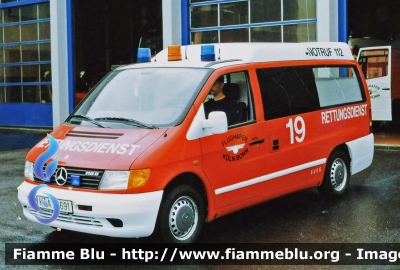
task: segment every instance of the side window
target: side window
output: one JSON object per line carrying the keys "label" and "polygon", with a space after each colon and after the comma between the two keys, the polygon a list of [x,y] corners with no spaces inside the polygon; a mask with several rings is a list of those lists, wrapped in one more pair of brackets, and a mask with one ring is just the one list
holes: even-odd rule
{"label": "side window", "polygon": [[385,49],[379,50],[371,50],[361,51],[359,62],[360,66],[361,66],[366,79],[370,79],[387,76],[388,74],[388,56],[389,50]]}
{"label": "side window", "polygon": [[228,122],[228,126],[240,125],[244,123],[252,121],[255,119],[254,114],[254,110],[251,91],[249,84],[247,71],[240,71],[242,72],[227,73],[220,77],[214,84],[207,98],[204,103],[206,118],[208,118],[208,114],[213,111],[223,111],[227,114]]}
{"label": "side window", "polygon": [[318,92],[319,98],[319,102],[321,107],[329,107],[335,105],[345,104],[357,102],[365,101],[365,98],[363,94],[362,89],[360,86],[360,81],[355,70],[351,67],[314,67],[313,71],[315,75],[315,80]]}
{"label": "side window", "polygon": [[365,96],[357,70],[350,66],[297,66],[295,67],[267,68],[257,70],[257,75],[259,82],[264,110],[265,118],[267,120],[319,110],[321,108],[360,102],[365,101]]}
{"label": "side window", "polygon": [[264,116],[266,120],[274,119],[291,115],[313,111],[319,109],[319,101],[313,71],[311,67],[282,67],[280,68],[273,68],[257,69],[257,75],[261,92],[264,111]]}

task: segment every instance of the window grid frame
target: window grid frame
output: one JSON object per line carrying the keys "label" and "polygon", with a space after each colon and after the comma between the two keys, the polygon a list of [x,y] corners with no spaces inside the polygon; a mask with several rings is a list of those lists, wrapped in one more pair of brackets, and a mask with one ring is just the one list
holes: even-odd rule
{"label": "window grid frame", "polygon": [[[281,20],[272,22],[251,23],[251,0],[213,0],[201,2],[192,3],[188,0],[189,2],[189,44],[193,43],[192,37],[192,33],[210,31],[217,31],[218,35],[218,43],[222,42],[221,41],[220,34],[221,30],[246,29],[248,29],[248,42],[251,42],[251,28],[257,27],[280,26],[281,30],[281,41],[279,42],[284,42],[284,25],[297,25],[304,24],[317,23],[317,18],[307,19],[288,20],[284,21],[283,18],[284,14],[283,5],[283,0],[280,1],[281,5]],[[222,26],[220,24],[220,5],[226,3],[236,3],[239,2],[248,2],[248,13],[249,23],[245,24]],[[192,24],[192,15],[191,8],[197,6],[203,6],[212,5],[217,3],[218,9],[218,26],[208,27],[201,27],[193,28],[191,24]],[[308,4],[308,0],[307,0],[306,5]],[[308,8],[307,13],[308,15]],[[308,32],[308,26],[307,29]]]}
{"label": "window grid frame", "polygon": [[[7,3],[0,3],[0,9],[1,15],[0,27],[2,27],[2,40],[0,44],[0,48],[3,52],[3,56],[0,63],[0,67],[4,68],[4,76],[3,81],[0,81],[0,87],[4,87],[2,104],[27,103],[24,100],[24,87],[31,86],[39,86],[39,102],[33,102],[36,103],[41,103],[42,95],[41,86],[51,86],[53,82],[49,81],[43,82],[41,76],[40,77],[42,65],[51,65],[51,60],[41,60],[40,48],[40,44],[51,44],[51,39],[46,39],[40,40],[40,23],[50,23],[50,18],[39,18],[40,8],[40,4],[51,2],[48,0],[25,0],[23,1],[15,1]],[[24,45],[38,45],[37,55],[38,61],[22,61],[22,51],[21,46],[19,53],[21,61],[17,62],[5,62],[5,51],[7,47],[20,46]],[[24,75],[23,72],[23,66],[32,66],[33,65],[38,66],[39,75],[38,77],[38,81],[32,82],[24,82],[22,79]],[[36,33],[36,40],[26,41],[22,41],[22,34],[21,25],[36,24],[37,28]],[[11,67],[13,66],[20,66],[21,82],[6,82],[6,67]],[[18,26],[19,30],[19,42],[12,42],[6,43],[4,42],[5,36],[5,28],[10,26]],[[22,11],[21,7],[27,6],[28,5],[36,5],[35,10],[37,19],[21,21]],[[7,88],[14,86],[20,87],[21,102],[10,102],[7,98]],[[4,22],[4,11],[10,8],[18,8],[18,22]]]}

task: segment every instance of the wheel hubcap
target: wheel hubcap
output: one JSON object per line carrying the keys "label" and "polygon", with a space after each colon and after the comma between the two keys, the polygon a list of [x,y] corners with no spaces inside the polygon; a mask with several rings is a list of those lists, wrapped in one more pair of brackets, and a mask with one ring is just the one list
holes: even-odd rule
{"label": "wheel hubcap", "polygon": [[347,177],[347,171],[346,166],[343,160],[339,158],[334,161],[332,165],[330,177],[332,185],[333,188],[337,191],[341,191],[344,187],[346,185]]}
{"label": "wheel hubcap", "polygon": [[175,201],[171,208],[169,218],[169,226],[172,233],[175,238],[179,240],[184,240],[188,238],[193,235],[197,226],[198,218],[198,212],[197,207],[195,203],[191,198],[186,196],[182,196]]}

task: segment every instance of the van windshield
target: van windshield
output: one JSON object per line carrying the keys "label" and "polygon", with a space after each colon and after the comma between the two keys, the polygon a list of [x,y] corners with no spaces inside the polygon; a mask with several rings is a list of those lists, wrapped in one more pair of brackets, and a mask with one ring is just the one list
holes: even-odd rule
{"label": "van windshield", "polygon": [[89,95],[74,113],[69,117],[67,122],[72,124],[114,128],[152,128],[169,127],[178,124],[182,121],[208,76],[210,69],[194,68],[135,68],[116,71],[112,72],[102,80],[94,90]]}

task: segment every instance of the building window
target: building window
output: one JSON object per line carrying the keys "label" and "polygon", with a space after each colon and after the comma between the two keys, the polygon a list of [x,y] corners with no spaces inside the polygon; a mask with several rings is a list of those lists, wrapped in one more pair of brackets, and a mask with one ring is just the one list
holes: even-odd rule
{"label": "building window", "polygon": [[50,33],[50,9],[49,2],[39,1],[41,3],[25,5],[20,0],[21,6],[14,5],[10,7],[1,8],[3,3],[14,2],[2,0],[0,2],[0,103],[47,103],[51,102],[52,93],[51,90],[51,76],[50,72],[51,68]]}
{"label": "building window", "polygon": [[190,0],[190,30],[191,44],[221,43],[226,42],[293,42],[316,41],[316,0],[239,0],[235,1],[215,0]]}

